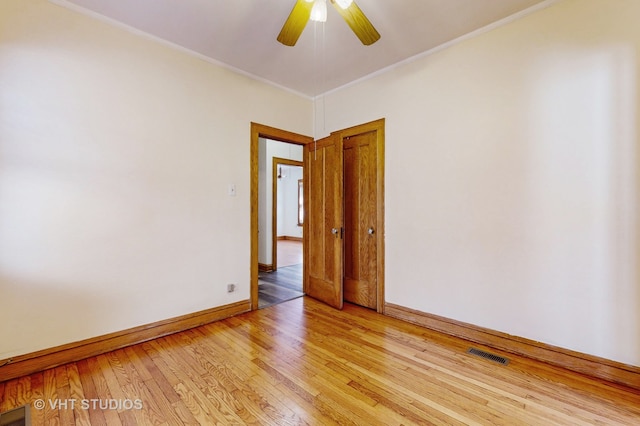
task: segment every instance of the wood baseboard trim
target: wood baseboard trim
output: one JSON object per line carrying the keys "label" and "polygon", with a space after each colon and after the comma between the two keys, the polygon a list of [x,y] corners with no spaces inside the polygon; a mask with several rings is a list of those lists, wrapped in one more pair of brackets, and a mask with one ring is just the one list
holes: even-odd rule
{"label": "wood baseboard trim", "polygon": [[258,270],[261,272],[272,272],[274,269],[273,264],[265,264],[259,263],[258,266]]}
{"label": "wood baseboard trim", "polygon": [[303,240],[303,238],[301,237],[289,236],[278,236],[277,239],[279,241],[291,241],[302,242]]}
{"label": "wood baseboard trim", "polygon": [[385,315],[399,319],[433,330],[479,344],[539,361],[592,377],[640,390],[640,367],[625,364],[603,358],[581,353],[504,333],[408,308],[390,303],[385,303]]}
{"label": "wood baseboard trim", "polygon": [[196,327],[247,312],[251,310],[249,299],[239,302],[160,321],[76,342],[6,359],[0,361],[0,382],[30,374],[111,351]]}

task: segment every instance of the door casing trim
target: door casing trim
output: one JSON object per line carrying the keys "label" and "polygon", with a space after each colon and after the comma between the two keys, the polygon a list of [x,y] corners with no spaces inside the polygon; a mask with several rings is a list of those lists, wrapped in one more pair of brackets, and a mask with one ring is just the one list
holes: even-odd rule
{"label": "door casing trim", "polygon": [[[250,236],[251,240],[250,247],[250,298],[251,310],[258,310],[258,207],[259,195],[258,191],[259,181],[259,138],[263,138],[300,145],[307,145],[315,142],[312,137],[303,135],[256,123],[251,122],[250,157]],[[341,139],[372,131],[376,131],[377,161],[377,180],[376,184],[377,200],[377,218],[376,229],[381,237],[377,239],[377,312],[384,314],[385,306],[385,284],[384,280],[385,272],[385,219],[384,209],[385,181],[384,168],[385,160],[384,156],[385,148],[385,118],[376,120],[340,130],[332,133],[337,133]],[[307,232],[303,226],[303,234],[306,239]],[[305,280],[306,280],[306,273],[302,272]]]}
{"label": "door casing trim", "polygon": [[259,186],[259,140],[261,137],[267,139],[300,145],[306,145],[314,141],[312,137],[299,134],[264,125],[257,123],[251,122],[250,141],[250,248],[250,298],[251,310],[258,310],[258,210],[259,194],[258,190]]}

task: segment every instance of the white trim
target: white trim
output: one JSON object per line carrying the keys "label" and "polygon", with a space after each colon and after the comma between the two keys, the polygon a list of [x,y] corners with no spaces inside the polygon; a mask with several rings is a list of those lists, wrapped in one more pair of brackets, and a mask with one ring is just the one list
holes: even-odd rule
{"label": "white trim", "polygon": [[114,19],[72,3],[66,0],[48,0],[49,2],[89,17],[118,28],[126,30],[130,33],[161,44],[212,64],[249,78],[266,84],[304,98],[313,101],[313,97],[276,83],[212,58],[169,41],[156,36],[123,23]]}
{"label": "white trim", "polygon": [[[308,95],[237,68],[230,65],[148,33],[137,29],[111,18],[72,3],[67,0],[48,0],[52,3],[125,30],[131,33],[159,43],[182,52],[249,78],[288,92],[309,100],[316,101],[320,98],[371,79],[446,49],[464,41],[468,40],[518,20],[528,15],[556,4],[563,0],[547,0],[469,33],[430,49],[366,75],[350,82],[314,96]],[[314,103],[314,124],[315,122],[315,101]]]}
{"label": "white trim", "polygon": [[471,39],[488,32],[511,23],[540,10],[547,8],[563,0],[546,0],[542,2],[509,16],[466,34],[408,58],[371,73],[338,87],[337,87],[315,97],[314,98],[325,96],[358,84],[396,69],[407,64],[411,63],[441,51],[467,40]]}

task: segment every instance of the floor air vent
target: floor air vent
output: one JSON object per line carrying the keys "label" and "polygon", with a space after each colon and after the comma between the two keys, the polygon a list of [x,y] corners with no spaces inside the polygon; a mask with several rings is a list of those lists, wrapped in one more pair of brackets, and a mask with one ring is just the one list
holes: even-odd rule
{"label": "floor air vent", "polygon": [[491,361],[496,362],[503,365],[506,365],[510,362],[507,358],[490,353],[479,349],[473,348],[469,348],[467,353],[484,358]]}

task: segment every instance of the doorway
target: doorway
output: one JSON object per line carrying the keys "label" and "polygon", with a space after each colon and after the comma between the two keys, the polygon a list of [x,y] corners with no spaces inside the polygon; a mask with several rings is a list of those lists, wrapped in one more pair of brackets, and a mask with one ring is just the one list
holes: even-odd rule
{"label": "doorway", "polygon": [[[260,221],[259,209],[268,207],[275,208],[264,196],[266,192],[261,193],[260,188],[267,181],[266,176],[260,176],[260,165],[261,160],[260,141],[267,139],[273,141],[289,144],[296,147],[302,147],[313,142],[313,138],[306,136],[251,122],[251,141],[250,150],[251,160],[250,164],[251,172],[251,265],[250,277],[251,281],[250,290],[251,310],[260,309],[259,285],[261,269],[273,268],[278,269],[270,254],[261,263],[259,251],[275,253],[277,258],[277,253],[273,248],[277,240],[277,233],[274,229],[273,223],[270,219],[266,221]],[[268,243],[261,241],[260,234],[270,236]],[[304,264],[302,264],[300,273],[304,279]],[[280,279],[272,274],[269,278]],[[304,223],[301,228],[304,235]],[[276,273],[285,272],[283,267],[283,270]],[[267,158],[262,158],[263,163]],[[263,283],[267,282],[262,278]]]}
{"label": "doorway", "polygon": [[[304,220],[303,193],[303,164],[302,159],[303,151],[300,145],[299,154],[300,161],[292,159],[272,156],[272,219],[271,244],[272,270],[276,271],[280,266],[287,267],[303,263],[303,224]],[[290,156],[298,157],[297,152]],[[302,288],[302,281],[299,286]]]}
{"label": "doorway", "polygon": [[259,200],[266,200],[259,209],[259,228],[268,231],[259,233],[259,254],[258,305],[260,309],[299,297],[303,296],[303,226],[304,212],[301,205],[303,198],[302,190],[303,168],[302,158],[303,154],[303,146],[260,138],[260,156],[259,173],[261,177],[259,190],[260,194]]}
{"label": "doorway", "polygon": [[[259,190],[259,139],[265,138],[304,146],[304,212],[303,236],[304,242],[303,281],[304,293],[337,308],[341,309],[345,300],[365,306],[384,314],[384,118],[371,122],[334,132],[328,137],[315,141],[310,137],[284,131],[255,123],[251,123],[251,309],[259,308],[258,281],[258,235],[260,231],[258,222]],[[345,218],[345,208],[349,210],[349,216]],[[365,179],[361,179],[361,173],[366,173]],[[345,225],[351,229],[345,231]]]}

